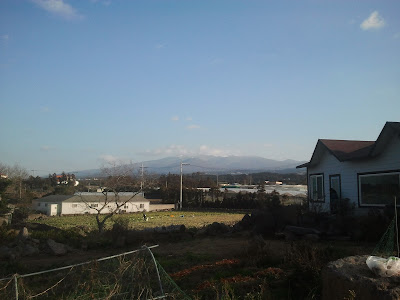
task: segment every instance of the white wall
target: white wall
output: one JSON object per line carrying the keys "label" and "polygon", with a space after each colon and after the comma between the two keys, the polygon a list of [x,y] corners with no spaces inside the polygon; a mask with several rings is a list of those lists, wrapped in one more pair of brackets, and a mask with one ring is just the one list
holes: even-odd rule
{"label": "white wall", "polygon": [[[45,203],[39,201],[39,199],[37,199],[32,201],[32,209],[36,211],[39,211],[43,213],[47,214],[48,208],[47,210],[47,205],[45,205]],[[39,204],[41,205],[38,205]]]}
{"label": "white wall", "polygon": [[[92,214],[97,214],[97,210],[94,208],[89,208],[85,203],[79,202],[63,202],[62,205],[61,215],[76,214],[83,214],[87,213]],[[149,211],[149,202],[129,202],[124,206],[120,208],[121,212],[131,213],[141,211]],[[103,209],[102,213],[106,214],[112,211],[116,208],[116,203],[110,203]],[[98,202],[100,203],[89,203],[87,204],[94,205],[98,204],[97,208],[101,208],[104,203]]]}
{"label": "white wall", "polygon": [[[326,150],[319,163],[317,166],[308,168],[308,176],[317,173],[323,173],[324,177],[324,183],[325,203],[321,204],[324,210],[329,211],[330,196],[329,193],[329,175],[341,174],[341,198],[348,198],[355,204],[357,209],[359,207],[358,196],[358,173],[377,172],[383,171],[400,170],[400,141],[398,138],[394,138],[387,146],[386,150],[374,159],[370,159],[366,161],[350,161],[340,162]],[[363,207],[359,209],[368,211],[368,207]],[[310,181],[308,181],[309,185],[308,188],[310,192]]]}

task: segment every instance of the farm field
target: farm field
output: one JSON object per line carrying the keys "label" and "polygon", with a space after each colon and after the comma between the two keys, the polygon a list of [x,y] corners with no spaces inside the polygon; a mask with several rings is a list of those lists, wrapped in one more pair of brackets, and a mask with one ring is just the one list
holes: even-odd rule
{"label": "farm field", "polygon": [[[115,221],[115,220],[119,219],[128,221],[128,225],[130,229],[143,230],[141,229],[175,225],[184,225],[188,228],[200,228],[216,222],[223,223],[227,225],[233,225],[242,219],[245,214],[244,212],[235,211],[229,212],[209,212],[187,211],[164,211],[162,212],[146,212],[146,216],[148,217],[148,221],[145,221],[142,213],[124,214],[115,215],[106,222],[106,229],[110,229]],[[98,229],[94,215],[77,215],[73,216],[49,217],[39,220],[30,221],[33,223],[39,223],[63,229],[69,229],[78,226],[84,226],[89,227],[90,231]]]}
{"label": "farm field", "polygon": [[[143,245],[160,245],[152,250],[156,259],[165,272],[189,298],[194,300],[207,299],[319,299],[321,295],[321,270],[328,262],[345,256],[367,254],[371,252],[373,245],[356,243],[349,241],[287,241],[270,236],[257,235],[250,231],[229,232],[228,234],[216,233],[208,234],[200,229],[215,222],[233,225],[242,219],[245,211],[216,212],[181,211],[183,212],[147,212],[148,221],[144,221],[142,213],[118,215],[107,221],[106,232],[102,235],[98,234],[94,215],[52,217],[31,221],[32,225],[39,223],[54,227],[59,229],[42,232],[40,236],[32,230],[32,237],[45,240],[49,238],[73,246],[73,251],[64,256],[50,256],[43,254],[22,258],[17,262],[11,264],[4,262],[8,274],[34,272],[41,270],[68,265],[138,249]],[[171,225],[183,225],[193,229],[183,232],[160,233],[139,230]],[[118,222],[128,225],[127,231],[118,232],[111,228]],[[78,226],[85,226],[85,231],[90,231],[88,235],[77,236],[74,230]],[[118,235],[127,237],[125,246],[118,246],[115,242]],[[81,248],[82,242],[90,245],[85,249]]]}

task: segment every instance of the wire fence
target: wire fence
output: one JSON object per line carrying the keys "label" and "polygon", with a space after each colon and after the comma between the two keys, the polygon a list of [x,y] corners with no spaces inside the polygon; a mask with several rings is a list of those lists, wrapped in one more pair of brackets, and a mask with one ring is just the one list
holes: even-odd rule
{"label": "wire fence", "polygon": [[138,299],[190,299],[175,283],[155,259],[151,249],[159,245],[149,247],[145,246],[139,249],[87,262],[44,271],[21,275],[17,274],[7,278],[0,279],[0,299],[14,299],[18,300],[27,299],[59,299],[63,300],[109,299],[117,300]]}

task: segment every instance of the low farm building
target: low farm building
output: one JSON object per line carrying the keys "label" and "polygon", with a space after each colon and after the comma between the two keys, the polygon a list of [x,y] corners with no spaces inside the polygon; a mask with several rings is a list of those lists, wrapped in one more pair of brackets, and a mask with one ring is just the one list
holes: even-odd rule
{"label": "low farm building", "polygon": [[[38,199],[32,200],[32,209],[44,213],[49,216],[62,215],[87,214],[97,214],[97,209],[101,208],[105,203],[105,195],[102,193],[80,193],[82,194],[68,195],[51,195]],[[102,212],[105,214],[115,210],[117,205],[124,204],[118,209],[117,213],[129,213],[143,211],[150,211],[150,201],[146,199],[140,194],[134,195],[134,193],[119,193],[117,197],[117,202],[114,194],[108,192],[107,197],[107,202],[106,206]]]}

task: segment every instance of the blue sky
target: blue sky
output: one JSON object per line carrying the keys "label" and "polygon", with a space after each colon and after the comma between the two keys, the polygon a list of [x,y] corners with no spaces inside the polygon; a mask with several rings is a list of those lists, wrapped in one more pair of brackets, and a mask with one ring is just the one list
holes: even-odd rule
{"label": "blue sky", "polygon": [[17,163],[29,169],[41,170],[45,173],[96,168],[103,162],[116,159],[137,162],[170,156],[206,154],[217,155],[252,155],[281,160],[286,159],[306,160],[310,158],[318,138],[375,140],[386,121],[400,121],[400,1],[206,1],[187,1],[17,0],[1,0],[0,5],[0,115],[2,123],[0,130],[0,162],[11,165]]}

